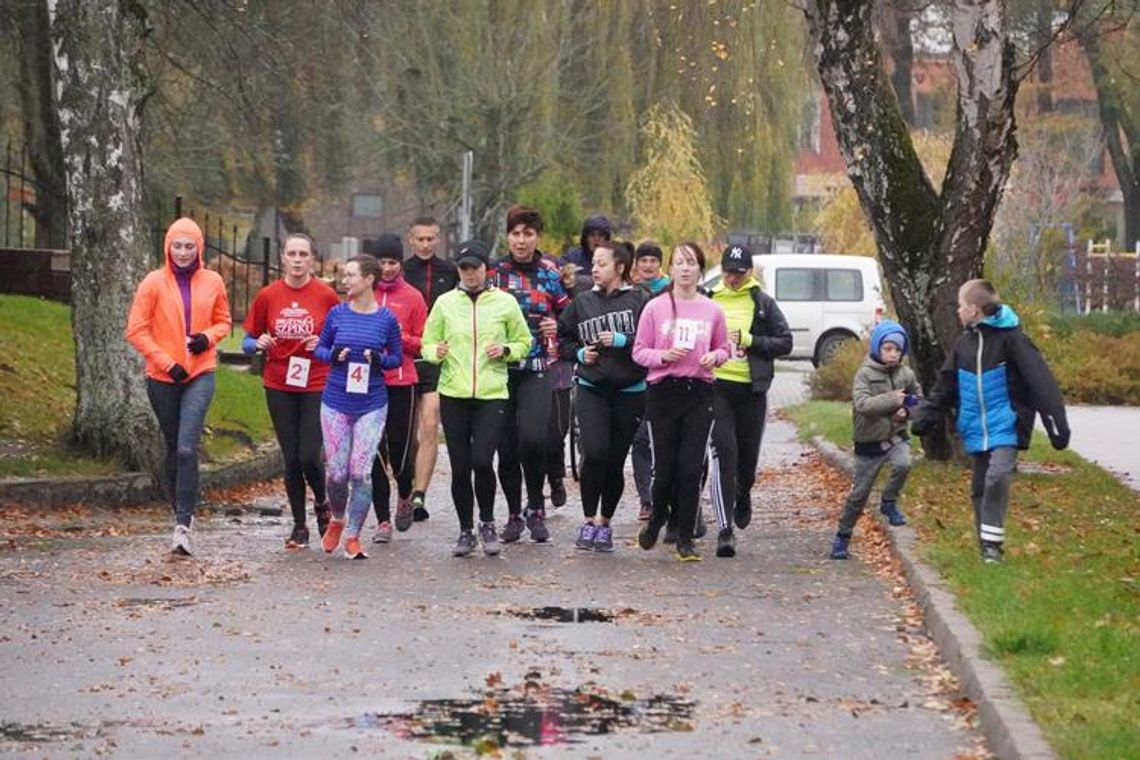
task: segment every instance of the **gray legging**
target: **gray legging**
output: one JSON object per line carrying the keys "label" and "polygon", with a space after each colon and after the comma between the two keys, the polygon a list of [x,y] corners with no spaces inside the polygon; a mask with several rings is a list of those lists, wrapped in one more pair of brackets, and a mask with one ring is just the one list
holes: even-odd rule
{"label": "gray legging", "polygon": [[891,469],[886,485],[881,493],[881,501],[885,503],[896,502],[908,476],[911,468],[911,455],[909,442],[902,441],[892,446],[888,451],[876,456],[856,455],[852,487],[839,522],[838,534],[842,536],[850,536],[870,494],[877,475],[883,466],[889,464]]}
{"label": "gray legging", "polygon": [[206,414],[215,391],[215,375],[208,371],[183,384],[167,383],[147,378],[147,394],[158,421],[166,445],[165,472],[177,523],[189,527],[199,500],[199,473],[198,448]]}

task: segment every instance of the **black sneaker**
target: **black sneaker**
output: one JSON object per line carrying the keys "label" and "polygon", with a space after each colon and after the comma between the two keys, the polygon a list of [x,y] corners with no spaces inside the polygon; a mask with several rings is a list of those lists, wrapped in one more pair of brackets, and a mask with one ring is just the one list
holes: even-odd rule
{"label": "black sneaker", "polygon": [[716,556],[722,558],[729,558],[734,557],[736,553],[735,546],[735,540],[733,532],[731,528],[727,528],[720,531],[718,535]]}
{"label": "black sneaker", "polygon": [[330,509],[327,502],[314,505],[317,523],[318,532],[321,537],[323,537],[329,524],[331,517]]}
{"label": "black sneaker", "polygon": [[984,541],[982,545],[981,553],[984,563],[989,564],[996,564],[1003,562],[1003,545],[999,542],[994,542]]}
{"label": "black sneaker", "polygon": [[516,514],[510,514],[501,532],[500,538],[503,543],[513,543],[519,540],[525,526],[521,517]]}
{"label": "black sneaker", "polygon": [[562,478],[550,479],[550,501],[552,506],[556,508],[564,506],[567,500],[567,493]]}
{"label": "black sneaker", "polygon": [[638,544],[644,550],[650,550],[656,545],[660,531],[664,526],[651,520],[649,520],[638,534]]}
{"label": "black sneaker", "polygon": [[419,522],[427,521],[430,516],[424,505],[424,496],[421,494],[415,494],[412,498],[411,503],[413,510],[413,522]]}
{"label": "black sneaker", "polygon": [[479,530],[485,556],[495,556],[499,554],[501,550],[501,545],[493,522],[485,522],[480,525]]}
{"label": "black sneaker", "polygon": [[666,528],[665,534],[662,542],[667,545],[673,545],[677,543],[678,537],[678,529],[672,525]]}
{"label": "black sneaker", "polygon": [[688,542],[678,545],[675,556],[679,561],[690,562],[701,561],[701,557],[692,542]]}
{"label": "black sneaker", "polygon": [[453,550],[453,557],[465,557],[471,554],[475,548],[476,544],[476,540],[473,531],[469,530],[463,530],[460,534]]}
{"label": "black sneaker", "polygon": [[286,549],[298,549],[307,548],[310,543],[310,534],[305,524],[295,524],[292,532],[285,542]]}
{"label": "black sneaker", "polygon": [[545,524],[545,510],[528,508],[524,513],[526,526],[530,533],[532,541],[541,543],[549,540],[550,536],[549,530]]}
{"label": "black sneaker", "polygon": [[735,505],[734,512],[734,522],[737,528],[743,530],[749,525],[752,517],[752,507],[750,497],[740,501]]}

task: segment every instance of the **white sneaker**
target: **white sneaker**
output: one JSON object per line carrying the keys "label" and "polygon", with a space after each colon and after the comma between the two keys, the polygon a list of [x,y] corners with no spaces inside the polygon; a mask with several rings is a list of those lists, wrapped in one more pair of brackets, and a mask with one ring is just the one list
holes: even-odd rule
{"label": "white sneaker", "polygon": [[184,526],[179,524],[175,526],[172,537],[171,548],[171,553],[183,556],[193,556],[194,551],[193,542],[193,535],[190,527]]}

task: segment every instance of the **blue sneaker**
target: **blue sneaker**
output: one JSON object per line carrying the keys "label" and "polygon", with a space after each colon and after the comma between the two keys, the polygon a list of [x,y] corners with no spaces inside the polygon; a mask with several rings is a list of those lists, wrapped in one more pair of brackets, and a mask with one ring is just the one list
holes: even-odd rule
{"label": "blue sneaker", "polygon": [[594,550],[596,538],[598,527],[592,522],[586,522],[580,528],[577,539],[575,543],[576,548],[583,550]]}
{"label": "blue sneaker", "polygon": [[895,527],[907,525],[905,517],[898,508],[896,502],[883,502],[880,507],[880,511],[887,519],[890,525]]}
{"label": "blue sneaker", "polygon": [[849,545],[850,537],[846,536],[837,535],[834,540],[833,546],[830,555],[830,559],[835,560],[846,560],[850,558],[849,551]]}
{"label": "blue sneaker", "polygon": [[597,526],[594,542],[594,550],[598,552],[608,553],[614,551],[613,536],[612,529],[609,525]]}

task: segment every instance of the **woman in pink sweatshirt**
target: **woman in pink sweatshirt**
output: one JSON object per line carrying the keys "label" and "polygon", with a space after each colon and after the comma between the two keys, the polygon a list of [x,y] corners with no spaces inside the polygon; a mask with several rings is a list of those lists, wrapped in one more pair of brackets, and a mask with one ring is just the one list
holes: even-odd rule
{"label": "woman in pink sweatshirt", "polygon": [[648,368],[645,411],[653,458],[652,516],[639,535],[639,545],[646,550],[654,548],[660,531],[670,520],[671,510],[678,529],[677,558],[683,561],[701,560],[693,542],[703,459],[713,419],[713,369],[728,360],[730,353],[725,317],[720,307],[697,290],[706,257],[696,243],[685,242],[673,249],[670,267],[672,282],[667,290],[650,301],[641,314],[633,349],[633,360]]}

